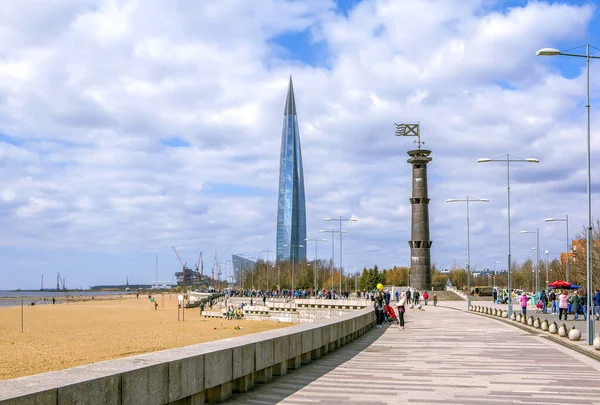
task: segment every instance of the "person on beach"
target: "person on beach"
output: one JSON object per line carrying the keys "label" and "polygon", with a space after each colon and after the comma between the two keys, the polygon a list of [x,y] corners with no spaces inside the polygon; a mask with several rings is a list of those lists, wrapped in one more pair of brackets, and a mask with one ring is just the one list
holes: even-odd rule
{"label": "person on beach", "polygon": [[56,299],[55,301],[55,297],[52,297],[52,303],[54,306]]}
{"label": "person on beach", "polygon": [[566,290],[563,290],[562,294],[557,298],[558,302],[559,314],[559,320],[562,320],[563,313],[564,315],[564,320],[567,321],[567,311],[569,302],[569,298]]}
{"label": "person on beach", "polygon": [[407,299],[407,295],[406,292],[402,292],[402,297],[398,303],[397,310],[398,308],[398,313],[399,323],[400,327],[405,328],[404,325],[405,321],[404,320],[404,314],[406,310]]}
{"label": "person on beach", "polygon": [[154,302],[155,310],[157,310],[158,306],[158,304],[156,300]]}

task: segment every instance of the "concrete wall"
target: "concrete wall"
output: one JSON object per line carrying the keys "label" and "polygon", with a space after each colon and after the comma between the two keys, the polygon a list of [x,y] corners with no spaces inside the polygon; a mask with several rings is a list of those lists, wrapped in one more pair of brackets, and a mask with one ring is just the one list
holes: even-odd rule
{"label": "concrete wall", "polygon": [[355,311],[337,317],[266,332],[108,361],[52,372],[0,382],[0,405],[47,405],[85,404],[124,405],[129,404],[160,405],[164,404],[181,405],[191,405],[220,402],[230,397],[233,392],[245,392],[258,383],[267,383],[276,375],[281,375],[310,362],[354,339],[373,327],[376,317],[371,307]]}
{"label": "concrete wall", "polygon": [[245,319],[252,320],[290,322],[299,322],[303,323],[340,316],[352,311],[361,310],[366,307],[372,307],[373,303],[369,300],[360,299],[346,300],[304,299],[298,299],[288,302],[267,302],[266,306],[261,305],[247,306],[244,307],[244,315]]}

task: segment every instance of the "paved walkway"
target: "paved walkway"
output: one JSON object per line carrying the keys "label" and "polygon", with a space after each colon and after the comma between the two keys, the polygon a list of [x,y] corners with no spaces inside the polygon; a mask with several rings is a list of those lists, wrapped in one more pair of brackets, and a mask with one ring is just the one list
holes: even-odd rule
{"label": "paved walkway", "polygon": [[538,335],[534,335],[503,322],[449,308],[428,306],[425,311],[408,310],[406,327],[403,331],[395,325],[371,331],[344,347],[282,377],[275,377],[271,384],[257,385],[250,393],[236,394],[228,403],[251,404],[396,404],[551,404],[600,404],[600,363]]}

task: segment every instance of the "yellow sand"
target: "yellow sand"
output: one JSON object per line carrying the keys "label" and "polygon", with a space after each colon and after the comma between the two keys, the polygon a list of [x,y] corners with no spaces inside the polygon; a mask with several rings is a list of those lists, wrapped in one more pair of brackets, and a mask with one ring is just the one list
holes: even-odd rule
{"label": "yellow sand", "polygon": [[[177,321],[177,295],[157,297],[158,311],[146,296],[116,298],[108,300],[90,301],[56,305],[40,305],[24,307],[24,333],[21,333],[21,307],[0,308],[0,379],[9,379],[111,359],[232,337],[289,326],[285,323],[238,320],[206,319],[199,317],[199,309],[185,309],[185,321]],[[239,325],[243,330],[232,329]]]}

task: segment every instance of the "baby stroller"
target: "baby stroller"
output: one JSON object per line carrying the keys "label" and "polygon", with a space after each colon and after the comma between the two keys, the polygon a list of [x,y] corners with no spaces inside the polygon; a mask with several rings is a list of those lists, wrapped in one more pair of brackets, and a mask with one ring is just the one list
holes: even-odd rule
{"label": "baby stroller", "polygon": [[384,322],[392,324],[394,323],[398,323],[399,325],[399,321],[395,312],[392,306],[388,305],[384,305],[384,312],[385,318]]}

